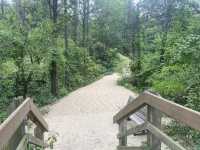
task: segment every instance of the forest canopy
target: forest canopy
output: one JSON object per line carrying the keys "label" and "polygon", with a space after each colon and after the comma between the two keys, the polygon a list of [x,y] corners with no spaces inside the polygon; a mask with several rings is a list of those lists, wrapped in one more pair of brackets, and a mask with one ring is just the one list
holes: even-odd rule
{"label": "forest canopy", "polygon": [[[112,2],[108,6],[106,1],[104,2],[85,0],[78,1],[76,0],[15,0],[11,1],[1,0],[0,6],[0,93],[0,101],[1,117],[5,115],[6,106],[12,101],[14,97],[23,96],[24,98],[29,97],[33,97],[36,103],[42,106],[51,103],[56,99],[79,87],[89,83],[95,80],[102,74],[106,72],[112,71],[117,56],[118,50],[114,43],[116,39],[120,40],[120,35],[115,31],[115,27],[120,28],[117,24],[121,20],[116,16],[112,17],[118,8],[112,8]],[[114,20],[116,26],[110,27]],[[112,13],[109,17],[106,13]],[[113,35],[113,40],[109,39]]]}

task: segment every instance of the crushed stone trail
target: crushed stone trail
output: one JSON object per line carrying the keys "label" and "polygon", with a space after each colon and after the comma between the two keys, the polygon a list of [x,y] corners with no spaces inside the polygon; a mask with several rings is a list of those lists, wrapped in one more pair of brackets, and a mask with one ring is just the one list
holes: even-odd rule
{"label": "crushed stone trail", "polygon": [[[118,145],[117,135],[118,131],[118,126],[113,123],[113,117],[127,102],[129,96],[135,96],[135,94],[128,90],[122,87],[117,85],[117,81],[120,77],[116,74],[111,74],[113,75],[108,75],[97,81],[85,87],[79,89],[73,92],[67,96],[63,98],[55,104],[49,107],[50,111],[45,117],[48,123],[51,132],[57,133],[57,141],[53,148],[56,150],[116,150],[116,146]],[[144,139],[144,137],[137,138],[132,136],[131,141],[134,141],[134,145],[139,146]]]}

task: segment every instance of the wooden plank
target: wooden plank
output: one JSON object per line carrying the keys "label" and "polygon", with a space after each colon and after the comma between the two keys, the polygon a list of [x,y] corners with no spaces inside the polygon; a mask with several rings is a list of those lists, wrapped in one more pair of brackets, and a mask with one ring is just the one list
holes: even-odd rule
{"label": "wooden plank", "polygon": [[156,127],[150,123],[147,123],[147,129],[154,135],[164,143],[172,150],[186,150],[186,149],[176,142],[171,138],[160,130],[160,129]]}
{"label": "wooden plank", "polygon": [[[161,129],[161,112],[154,108],[150,106],[147,107],[148,111],[148,114],[147,121],[154,125],[156,128]],[[161,143],[160,139],[155,136],[155,135],[148,131],[147,137],[147,141],[148,145],[152,148],[150,149],[157,150],[161,150]]]}
{"label": "wooden plank", "polygon": [[44,131],[48,131],[48,125],[44,119],[41,113],[38,109],[33,102],[33,100],[30,100],[30,105],[31,109],[30,107],[31,112],[29,116],[31,117],[33,122],[37,124],[37,125],[42,127]]}
{"label": "wooden plank", "polygon": [[180,105],[173,102],[165,99],[159,96],[157,96],[149,92],[145,92],[136,98],[136,99],[115,115],[113,119],[114,123],[116,123],[132,114],[142,107],[146,105],[149,105],[159,110],[169,116],[191,127],[200,131],[200,112],[198,112]]}
{"label": "wooden plank", "polygon": [[153,95],[153,94],[149,92],[145,92],[145,100],[148,105],[150,105],[155,108],[159,110],[169,116],[191,127],[195,129],[200,131],[200,112],[195,111],[186,107],[182,106],[171,101],[165,99],[159,96]]}
{"label": "wooden plank", "polygon": [[44,140],[44,132],[38,125],[34,130],[34,136],[39,139],[42,140]]}
{"label": "wooden plank", "polygon": [[24,136],[17,147],[16,150],[28,150],[27,147],[28,143],[28,139],[27,135],[24,135]]}
{"label": "wooden plank", "polygon": [[118,145],[117,150],[144,150],[144,148],[143,147],[139,147],[129,146],[130,147],[124,146],[119,146]]}
{"label": "wooden plank", "polygon": [[45,148],[43,147],[47,147],[47,144],[44,143],[44,141],[31,135],[32,134],[27,134],[28,140],[29,143],[37,146]]}
{"label": "wooden plank", "polygon": [[128,129],[126,132],[127,133],[122,134],[121,132],[121,134],[119,133],[117,137],[120,138],[126,136],[132,135],[142,131],[146,129],[146,123],[141,124],[143,125],[139,125],[133,128]]}
{"label": "wooden plank", "polygon": [[9,141],[8,144],[9,150],[16,150],[16,146],[17,147],[24,136],[25,134],[25,122],[23,121],[17,130],[13,135]]}
{"label": "wooden plank", "polygon": [[[125,119],[119,123],[119,133],[125,135],[127,130],[127,119]],[[126,146],[127,144],[127,136],[121,136],[119,139],[119,146]]]}
{"label": "wooden plank", "polygon": [[28,99],[24,101],[10,116],[1,124],[0,129],[0,149],[7,144],[12,137],[13,135],[17,130],[23,121],[30,109],[29,100],[31,99]]}
{"label": "wooden plank", "polygon": [[125,118],[136,112],[138,110],[146,105],[144,102],[144,97],[145,93],[144,93],[139,96],[133,101],[128,105],[127,105],[114,116],[113,121],[115,123],[116,123]]}
{"label": "wooden plank", "polygon": [[36,106],[35,106],[30,98],[28,98],[10,115],[0,126],[0,149],[1,149],[7,145],[5,144],[8,144],[12,137],[15,133],[21,124],[24,120],[25,118],[26,120],[28,113],[29,115],[31,120],[38,125],[43,128],[44,131],[48,131],[48,126],[47,124],[40,113]]}
{"label": "wooden plank", "polygon": [[[147,107],[144,107],[140,109],[134,114],[139,115],[137,116],[144,120],[146,119],[147,113]],[[128,100],[127,106],[129,104],[137,98],[138,97],[132,97],[130,96]]]}

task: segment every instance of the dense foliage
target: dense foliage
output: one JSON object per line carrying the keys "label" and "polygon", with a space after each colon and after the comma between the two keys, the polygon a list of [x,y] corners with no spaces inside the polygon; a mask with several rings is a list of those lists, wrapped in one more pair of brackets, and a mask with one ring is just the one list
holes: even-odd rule
{"label": "dense foliage", "polygon": [[[0,116],[5,116],[6,106],[12,101],[13,97],[21,96],[25,97],[30,96],[40,105],[44,105],[53,101],[58,97],[66,95],[69,92],[94,80],[107,71],[112,71],[118,62],[122,64],[116,69],[125,72],[124,79],[120,83],[130,88],[142,90],[147,89],[160,93],[163,96],[180,104],[191,108],[200,112],[200,13],[200,5],[198,0],[112,0],[15,0],[11,1],[1,0],[0,6],[0,108],[1,112]],[[171,134],[185,136],[187,140],[191,144],[200,144],[200,134],[174,121],[170,130]],[[128,66],[130,62],[130,72],[128,68],[123,69],[123,66]],[[128,56],[130,60],[120,54]],[[178,126],[180,130],[176,130]]]}
{"label": "dense foliage", "polygon": [[[103,2],[97,1],[90,2],[85,0],[78,1],[78,0],[19,0],[8,1],[2,0],[0,4],[1,8],[0,15],[0,118],[5,118],[7,106],[11,103],[14,97],[23,96],[24,98],[29,97],[33,97],[36,103],[41,106],[48,104],[54,101],[58,98],[77,88],[89,83],[95,80],[102,74],[108,71],[111,72],[118,57],[118,45],[115,46],[114,39],[120,39],[120,34],[114,31],[118,28],[117,22],[120,22],[120,18],[114,13],[118,12],[117,8],[112,8],[112,3]],[[108,16],[107,13],[113,13]],[[101,27],[105,25],[105,29]]]}
{"label": "dense foliage", "polygon": [[[140,91],[147,89],[159,93],[164,97],[174,101],[180,104],[198,111],[200,111],[200,91],[199,93],[200,85],[200,46],[200,9],[198,1],[178,0],[143,0],[136,4],[132,4],[135,11],[140,14],[138,20],[132,16],[138,25],[140,30],[136,30],[140,33],[135,32],[136,37],[139,42],[140,47],[133,51],[133,60],[131,66],[132,75],[119,82],[122,84],[130,88],[134,86]],[[176,122],[173,122],[169,133],[185,139],[187,146],[196,144],[199,145],[200,141],[200,134]],[[137,51],[141,54],[138,56]]]}

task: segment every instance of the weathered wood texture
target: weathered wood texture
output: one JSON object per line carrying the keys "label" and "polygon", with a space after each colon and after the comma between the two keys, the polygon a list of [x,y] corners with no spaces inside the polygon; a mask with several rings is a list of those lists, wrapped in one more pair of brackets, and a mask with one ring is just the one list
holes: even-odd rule
{"label": "weathered wood texture", "polygon": [[29,134],[26,135],[28,139],[28,143],[38,146],[43,148],[47,147],[47,143],[46,145],[45,142],[42,140],[36,137]]}
{"label": "weathered wood texture", "polygon": [[[150,106],[147,106],[148,115],[147,120],[149,122],[154,125],[159,129],[161,129],[161,112],[154,108]],[[148,132],[147,137],[147,141],[148,145],[152,146],[151,149],[156,150],[161,150],[161,140],[149,131]]]}
{"label": "weathered wood texture", "polygon": [[[127,117],[138,111],[141,107],[147,106],[147,115],[146,122],[141,125],[135,127],[130,129],[126,130],[126,132],[121,132],[125,130],[120,128],[120,131],[118,135],[119,140],[124,139],[129,135],[144,129],[148,130],[147,141],[148,145],[150,146],[149,148],[153,150],[161,150],[161,142],[165,143],[170,149],[175,150],[185,150],[185,148],[168,136],[161,130],[161,121],[162,113],[163,113],[189,126],[190,127],[200,131],[200,113],[175,103],[167,100],[159,96],[153,94],[149,92],[144,92],[133,101],[122,109],[122,110],[115,115],[113,119],[115,123],[119,123],[120,126],[123,127],[121,124],[124,120],[127,120]],[[128,147],[125,145],[120,144],[118,147],[119,150],[139,149],[143,148]]]}
{"label": "weathered wood texture", "polygon": [[[147,115],[147,107],[144,107],[140,109],[136,112],[130,116],[129,115],[129,120],[133,120],[136,124],[140,125],[144,123],[145,123],[145,122]],[[136,99],[136,97],[134,98],[130,96],[128,100],[127,106],[128,105]]]}
{"label": "weathered wood texture", "polygon": [[28,138],[25,134],[24,136],[18,145],[16,149],[17,150],[28,150],[28,145],[27,147],[28,142]]}
{"label": "weathered wood texture", "polygon": [[[123,121],[119,123],[119,133],[123,135],[126,134],[127,128],[127,121],[125,118]],[[127,136],[121,136],[119,139],[119,146],[126,146],[127,144]]]}
{"label": "weathered wood texture", "polygon": [[119,138],[120,138],[131,135],[135,134],[142,131],[146,129],[146,123],[144,123],[144,124],[136,126],[136,127],[128,129],[125,133],[123,132],[124,133],[120,133],[116,136]]}
{"label": "weathered wood texture", "polygon": [[0,150],[5,150],[3,149],[10,150],[14,150],[23,138],[25,134],[25,126],[24,122],[27,118],[28,117],[40,128],[42,132],[48,131],[48,126],[39,111],[33,103],[31,99],[29,98],[27,98],[15,111],[11,113],[11,114],[0,126]]}
{"label": "weathered wood texture", "polygon": [[[186,149],[182,147],[179,143],[176,142],[171,138],[161,131],[161,130],[150,123],[147,124],[147,129],[156,137],[160,140],[159,142],[161,141],[167,145],[171,150],[186,150]],[[155,144],[152,146],[155,146],[156,143],[152,143]],[[153,148],[152,148],[153,150],[155,149]]]}
{"label": "weathered wood texture", "polygon": [[158,96],[146,91],[139,96],[137,98],[118,113],[114,116],[114,123],[116,123],[134,113],[143,106],[148,105],[159,110],[163,113],[164,113],[170,117],[171,117],[195,129],[200,131],[200,112],[198,112],[180,105],[173,102],[165,99],[159,96]]}
{"label": "weathered wood texture", "polygon": [[142,147],[135,147],[131,146],[129,147],[123,146],[119,146],[118,145],[117,150],[144,150],[144,148]]}
{"label": "weathered wood texture", "polygon": [[24,136],[17,147],[17,148],[14,149],[17,150],[28,150],[28,144],[34,145],[38,147],[43,148],[47,147],[47,145],[43,142],[45,141],[41,141],[43,140],[37,138],[30,134],[25,134]]}

